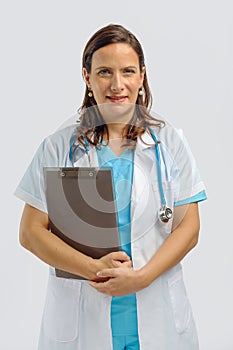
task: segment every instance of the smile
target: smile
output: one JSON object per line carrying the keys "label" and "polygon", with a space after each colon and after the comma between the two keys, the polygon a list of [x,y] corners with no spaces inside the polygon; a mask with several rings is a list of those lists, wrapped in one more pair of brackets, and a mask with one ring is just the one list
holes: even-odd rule
{"label": "smile", "polygon": [[121,102],[124,102],[127,98],[127,96],[107,96],[107,97],[110,101],[114,103],[115,102],[119,102],[117,103]]}

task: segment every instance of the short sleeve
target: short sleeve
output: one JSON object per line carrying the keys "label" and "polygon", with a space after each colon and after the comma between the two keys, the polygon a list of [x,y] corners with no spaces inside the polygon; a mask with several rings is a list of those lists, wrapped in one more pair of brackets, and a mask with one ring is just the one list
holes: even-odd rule
{"label": "short sleeve", "polygon": [[25,202],[38,209],[42,211],[47,213],[47,208],[45,194],[44,167],[70,166],[69,162],[69,143],[70,137],[74,129],[71,127],[60,131],[48,137],[41,143],[36,152],[32,160],[14,193],[17,197]]}
{"label": "short sleeve", "polygon": [[194,202],[198,202],[207,199],[205,186],[201,178],[200,173],[195,160],[188,143],[182,131],[168,126],[168,132],[164,133],[161,138],[162,154],[165,166],[165,172],[169,181],[172,183],[174,194],[174,206],[177,206]]}
{"label": "short sleeve", "polygon": [[43,167],[47,165],[47,155],[46,157],[47,142],[45,139],[40,145],[35,154],[22,179],[21,180],[14,193],[16,196],[25,202],[42,211],[47,212],[47,209],[45,197],[45,187],[43,175]]}

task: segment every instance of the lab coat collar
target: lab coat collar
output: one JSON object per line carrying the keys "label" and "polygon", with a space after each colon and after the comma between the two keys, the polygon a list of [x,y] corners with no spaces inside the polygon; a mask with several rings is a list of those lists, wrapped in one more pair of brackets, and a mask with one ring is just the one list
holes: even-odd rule
{"label": "lab coat collar", "polygon": [[154,147],[155,143],[155,142],[150,133],[149,130],[146,130],[142,135],[140,139],[140,137],[138,138],[137,145],[138,145],[140,149],[146,149],[152,147]]}
{"label": "lab coat collar", "polygon": [[[83,151],[81,157],[78,158],[74,163],[74,167],[98,167],[98,158],[96,150],[94,146],[91,146],[89,151],[88,152],[90,159],[88,156],[86,152],[85,153],[85,148],[81,145],[80,144],[80,149],[81,147]],[[90,162],[89,163],[89,158],[90,160]]]}

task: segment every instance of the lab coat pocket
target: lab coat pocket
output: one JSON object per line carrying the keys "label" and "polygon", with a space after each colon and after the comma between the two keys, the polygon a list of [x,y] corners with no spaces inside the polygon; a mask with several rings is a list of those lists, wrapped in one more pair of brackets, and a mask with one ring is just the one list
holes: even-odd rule
{"label": "lab coat pocket", "polygon": [[170,298],[172,307],[175,324],[176,329],[178,333],[182,333],[186,331],[188,329],[192,316],[192,312],[190,303],[188,299],[182,275],[182,270],[178,270],[173,276],[168,279],[168,285]]}
{"label": "lab coat pocket", "polygon": [[61,278],[54,276],[50,275],[48,285],[43,321],[44,330],[46,334],[49,338],[59,342],[66,342],[74,340],[78,336],[79,322],[79,303],[81,288],[81,281]]}

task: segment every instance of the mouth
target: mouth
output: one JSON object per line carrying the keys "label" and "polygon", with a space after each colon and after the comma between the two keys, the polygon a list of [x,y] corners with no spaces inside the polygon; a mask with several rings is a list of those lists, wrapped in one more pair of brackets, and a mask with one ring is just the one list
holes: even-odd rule
{"label": "mouth", "polygon": [[110,102],[115,103],[121,103],[126,101],[128,97],[126,96],[106,96],[108,100],[109,98]]}

